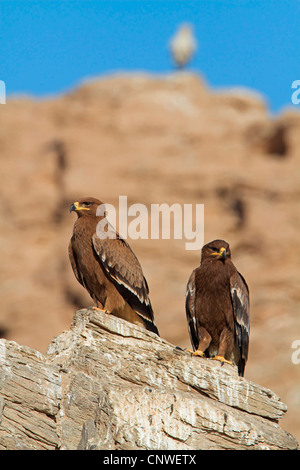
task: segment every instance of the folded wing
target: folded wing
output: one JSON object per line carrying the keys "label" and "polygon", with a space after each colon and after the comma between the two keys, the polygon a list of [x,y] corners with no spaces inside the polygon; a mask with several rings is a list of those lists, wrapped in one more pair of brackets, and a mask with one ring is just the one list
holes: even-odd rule
{"label": "folded wing", "polygon": [[249,291],[245,280],[241,274],[236,271],[230,278],[230,290],[233,308],[236,340],[240,356],[240,358],[238,366],[239,374],[243,375],[245,366],[248,356],[250,325],[250,312]]}
{"label": "folded wing", "polygon": [[137,258],[126,241],[119,236],[119,234],[115,233],[115,238],[99,238],[96,233],[92,236],[93,247],[101,263],[108,278],[112,281],[119,292],[133,310],[149,324],[151,324],[151,330],[158,334],[154,319],[153,311],[149,297],[149,289],[140,264]]}

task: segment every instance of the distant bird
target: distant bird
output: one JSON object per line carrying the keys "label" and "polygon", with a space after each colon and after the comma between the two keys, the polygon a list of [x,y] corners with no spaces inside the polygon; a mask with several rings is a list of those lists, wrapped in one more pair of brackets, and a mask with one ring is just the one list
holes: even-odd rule
{"label": "distant bird", "polygon": [[75,211],[78,217],[74,225],[73,234],[69,244],[69,257],[74,274],[78,281],[88,292],[94,301],[97,308],[141,326],[150,331],[159,334],[154,321],[154,316],[149,296],[149,289],[140,264],[137,258],[125,240],[116,232],[112,226],[106,224],[109,232],[114,234],[115,238],[103,237],[104,232],[99,233],[98,224],[104,220],[106,215],[97,215],[97,208],[104,203],[94,198],[88,197],[73,203],[70,207],[70,212]]}
{"label": "distant bird", "polygon": [[186,314],[191,342],[194,350],[193,356],[210,357],[223,363],[237,364],[239,376],[243,376],[248,354],[249,335],[250,329],[249,292],[245,279],[237,270],[231,260],[231,254],[229,244],[223,240],[215,240],[202,247],[201,264],[192,273],[189,279],[186,290]]}
{"label": "distant bird", "polygon": [[217,195],[227,207],[234,215],[236,219],[236,224],[235,228],[238,230],[242,229],[246,225],[248,212],[246,202],[244,197],[240,189],[237,184],[236,186],[231,186],[230,189],[225,187],[221,187],[217,189]]}
{"label": "distant bird", "polygon": [[232,210],[235,215],[237,220],[236,227],[238,230],[244,227],[246,220],[246,213],[247,213],[245,200],[240,196],[239,195],[235,195],[232,200],[230,205],[230,209]]}
{"label": "distant bird", "polygon": [[67,153],[65,145],[63,141],[59,139],[54,139],[45,146],[45,152],[51,152],[55,157],[54,177],[54,181],[56,189],[59,202],[54,210],[53,219],[56,224],[60,224],[63,220],[65,215],[66,189],[65,179],[66,171],[68,164],[67,157]]}
{"label": "distant bird", "polygon": [[61,187],[63,186],[63,176],[67,168],[67,154],[64,142],[58,139],[55,139],[49,143],[46,147],[46,150],[55,152],[56,156],[56,176],[55,174],[56,181],[58,186]]}
{"label": "distant bird", "polygon": [[190,62],[194,55],[197,49],[197,43],[193,33],[193,29],[191,25],[187,24],[182,24],[177,31],[175,35],[170,42],[170,49],[173,60],[177,67],[181,69]]}

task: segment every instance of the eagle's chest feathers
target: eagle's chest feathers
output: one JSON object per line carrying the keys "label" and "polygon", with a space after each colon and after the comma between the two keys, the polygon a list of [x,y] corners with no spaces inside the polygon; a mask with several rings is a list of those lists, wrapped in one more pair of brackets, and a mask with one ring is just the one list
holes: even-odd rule
{"label": "eagle's chest feathers", "polygon": [[197,293],[196,308],[199,312],[201,317],[208,321],[215,323],[216,319],[222,328],[222,317],[227,324],[229,318],[233,321],[231,297],[230,294],[230,276],[231,272],[230,265],[221,261],[204,264],[200,269],[196,278],[196,287]]}
{"label": "eagle's chest feathers", "polygon": [[90,254],[94,252],[92,240],[92,236],[95,230],[93,226],[88,224],[83,224],[81,219],[79,218],[75,224],[73,238],[73,248],[75,252],[77,258],[80,262],[82,266],[87,268],[89,273],[94,264],[98,264],[97,259]]}
{"label": "eagle's chest feathers", "polygon": [[218,297],[230,296],[230,292],[229,288],[230,284],[229,274],[227,266],[222,262],[217,261],[216,263],[211,263],[211,266],[203,266],[203,269],[200,269],[199,275],[196,278],[197,290],[201,296],[205,297],[209,296]]}

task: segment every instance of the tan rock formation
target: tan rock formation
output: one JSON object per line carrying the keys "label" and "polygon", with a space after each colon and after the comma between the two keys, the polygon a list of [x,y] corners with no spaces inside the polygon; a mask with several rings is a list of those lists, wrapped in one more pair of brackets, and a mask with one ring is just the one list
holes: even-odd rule
{"label": "tan rock formation", "polygon": [[159,450],[234,449],[296,449],[298,445],[296,439],[281,428],[277,423],[286,411],[286,406],[272,391],[238,376],[233,366],[222,366],[214,361],[196,358],[155,335],[125,321],[93,309],[79,310],[75,315],[71,330],[63,332],[52,341],[45,355],[11,341],[0,339],[0,449],[60,449]]}

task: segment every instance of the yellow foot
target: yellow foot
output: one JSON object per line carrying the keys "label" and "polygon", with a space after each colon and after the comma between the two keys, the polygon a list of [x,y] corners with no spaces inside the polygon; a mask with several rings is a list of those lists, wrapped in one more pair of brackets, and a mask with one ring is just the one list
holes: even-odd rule
{"label": "yellow foot", "polygon": [[92,306],[88,308],[90,309],[88,310],[94,310],[101,311],[101,312],[109,314],[110,312],[104,309],[99,308],[94,306]]}
{"label": "yellow foot", "polygon": [[192,351],[190,349],[186,349],[186,351],[190,353],[194,356],[206,357],[205,356],[205,354],[201,351],[200,350]]}
{"label": "yellow foot", "polygon": [[217,360],[221,362],[221,365],[225,364],[224,363],[232,365],[232,362],[227,360],[222,356],[219,356],[217,355],[215,356],[211,359],[216,360]]}

